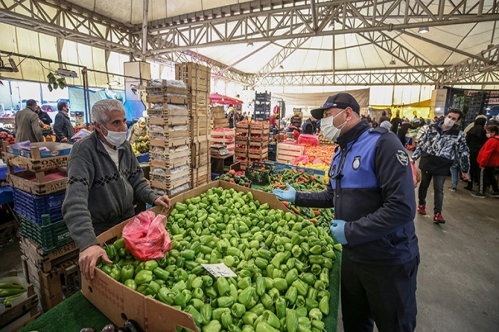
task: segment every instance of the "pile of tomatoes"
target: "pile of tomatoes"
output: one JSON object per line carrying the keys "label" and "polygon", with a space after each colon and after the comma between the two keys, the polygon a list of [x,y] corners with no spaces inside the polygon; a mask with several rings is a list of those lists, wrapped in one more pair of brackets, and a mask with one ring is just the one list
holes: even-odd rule
{"label": "pile of tomatoes", "polygon": [[11,135],[5,132],[0,132],[0,140],[8,141],[9,144],[14,144],[15,142],[15,138]]}

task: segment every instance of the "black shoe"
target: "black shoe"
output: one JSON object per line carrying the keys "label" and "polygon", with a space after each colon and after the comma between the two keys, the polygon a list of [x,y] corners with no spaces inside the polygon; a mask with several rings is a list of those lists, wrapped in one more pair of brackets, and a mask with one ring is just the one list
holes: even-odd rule
{"label": "black shoe", "polygon": [[494,192],[490,194],[490,197],[499,198],[499,192]]}
{"label": "black shoe", "polygon": [[466,187],[463,188],[466,190],[472,191],[473,190],[473,186],[468,184]]}
{"label": "black shoe", "polygon": [[475,193],[472,193],[471,196],[478,198],[483,198],[481,199],[485,198],[485,194],[483,194],[479,192]]}

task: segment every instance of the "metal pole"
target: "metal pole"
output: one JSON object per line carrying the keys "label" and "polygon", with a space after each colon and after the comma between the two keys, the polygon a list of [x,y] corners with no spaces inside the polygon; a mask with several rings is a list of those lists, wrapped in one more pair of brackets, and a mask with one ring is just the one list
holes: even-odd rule
{"label": "metal pole", "polygon": [[[147,51],[147,43],[148,23],[148,0],[144,0],[143,3],[143,15],[142,34],[143,32],[142,41],[142,52],[145,58]],[[145,59],[142,60],[145,61]]]}
{"label": "metal pole", "polygon": [[85,66],[82,71],[83,94],[85,113],[85,122],[86,124],[90,124],[89,119],[89,104],[87,100],[86,90],[87,91],[88,90],[87,73],[87,69]]}

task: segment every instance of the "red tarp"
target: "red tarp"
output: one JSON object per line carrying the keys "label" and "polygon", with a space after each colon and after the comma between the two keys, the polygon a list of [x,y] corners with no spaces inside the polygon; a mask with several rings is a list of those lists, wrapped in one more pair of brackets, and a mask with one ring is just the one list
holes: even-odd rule
{"label": "red tarp", "polygon": [[210,95],[210,104],[232,105],[241,105],[244,103],[241,100],[227,96],[216,93]]}

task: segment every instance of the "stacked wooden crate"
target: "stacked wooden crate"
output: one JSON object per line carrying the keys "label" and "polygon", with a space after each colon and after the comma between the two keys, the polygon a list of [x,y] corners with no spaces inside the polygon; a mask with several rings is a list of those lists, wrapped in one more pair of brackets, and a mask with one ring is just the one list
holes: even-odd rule
{"label": "stacked wooden crate", "polygon": [[305,151],[305,147],[304,146],[293,143],[287,142],[282,142],[277,144],[277,154],[276,161],[280,163],[289,163],[296,158],[299,157],[303,155]]}
{"label": "stacked wooden crate", "polygon": [[190,111],[188,107],[188,88],[182,81],[159,81],[155,80],[150,82],[146,89],[148,106],[147,112],[148,116],[148,128],[150,139],[150,177],[151,185],[158,194],[166,194],[170,196],[174,196],[191,188],[191,172],[190,168],[191,162],[191,122]]}
{"label": "stacked wooden crate", "polygon": [[[62,215],[61,207],[65,197],[67,178],[57,169],[67,166],[68,154],[53,157],[49,157],[37,147],[32,147],[30,151],[18,151],[7,145],[3,158],[8,167],[8,180],[14,191],[14,209],[20,224],[21,232],[21,240],[20,245],[25,275],[28,281],[33,284],[43,309],[47,311],[80,289],[80,278],[79,269],[77,264],[79,251],[72,239]],[[70,267],[72,274],[66,273],[67,278],[54,278],[49,281],[49,276],[59,275],[61,270],[65,271]],[[13,172],[15,166],[26,170],[19,173]],[[57,147],[54,142],[48,147]]]}
{"label": "stacked wooden crate", "polygon": [[228,128],[229,126],[228,120],[225,115],[225,111],[223,106],[213,106],[211,108],[212,124],[213,128]]}
{"label": "stacked wooden crate", "polygon": [[211,68],[194,63],[181,63],[176,65],[176,79],[186,83],[188,90],[188,107],[191,112],[191,166],[192,180],[191,185],[193,188],[210,182],[211,164],[209,149],[209,137],[211,129],[211,125],[209,107],[210,83],[211,77]]}
{"label": "stacked wooden crate", "polygon": [[262,162],[268,159],[269,128],[269,122],[251,122],[249,125],[249,144],[248,155],[249,163],[256,162]]}
{"label": "stacked wooden crate", "polygon": [[248,155],[249,147],[249,135],[250,131],[249,122],[243,121],[236,124],[235,139],[235,146],[236,144],[235,153],[235,162],[240,162],[240,169],[243,170],[250,166]]}

